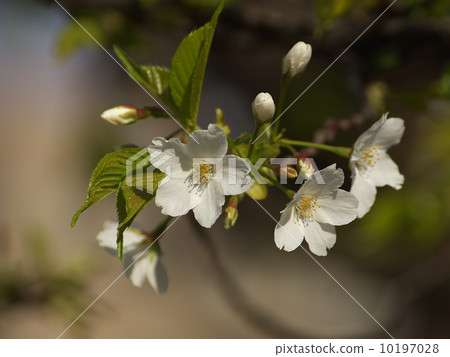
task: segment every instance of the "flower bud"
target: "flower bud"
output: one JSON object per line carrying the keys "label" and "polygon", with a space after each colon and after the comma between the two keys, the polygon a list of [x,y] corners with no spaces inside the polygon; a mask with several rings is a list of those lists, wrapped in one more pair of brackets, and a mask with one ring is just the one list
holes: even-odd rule
{"label": "flower bud", "polygon": [[256,180],[250,189],[249,189],[245,192],[248,196],[253,198],[256,200],[262,200],[266,198],[268,194],[268,192],[267,185],[258,183]]}
{"label": "flower bud", "polygon": [[266,122],[272,119],[274,115],[275,111],[275,105],[271,95],[268,93],[259,93],[256,97],[252,104],[252,109],[254,118],[258,121],[262,123]]}
{"label": "flower bud", "polygon": [[306,180],[314,174],[315,170],[315,169],[312,162],[309,158],[299,156],[298,161],[299,174],[302,178]]}
{"label": "flower bud", "polygon": [[[271,178],[272,178],[273,181],[277,181],[278,179],[274,170],[271,168],[264,166],[260,168],[260,171]],[[266,182],[269,186],[273,186],[274,185],[272,181],[268,178],[267,177],[263,177]]]}
{"label": "flower bud", "polygon": [[101,115],[102,119],[103,119],[115,125],[128,125],[133,123],[140,119],[144,118],[150,115],[150,111],[146,109],[139,109],[132,106],[125,105],[121,105],[104,111]]}
{"label": "flower bud", "polygon": [[224,124],[224,114],[221,108],[217,108],[215,109],[216,113],[216,125],[220,127],[224,132],[227,137],[231,132],[231,130],[229,126]]}
{"label": "flower bud", "polygon": [[288,166],[281,166],[280,169],[280,176],[283,175],[290,179],[292,179],[297,178],[298,174],[294,167]]}
{"label": "flower bud", "polygon": [[291,49],[282,60],[282,68],[281,73],[283,78],[291,79],[303,73],[305,70],[311,58],[312,52],[312,46],[303,42],[297,42]]}
{"label": "flower bud", "polygon": [[236,223],[238,218],[238,212],[237,208],[238,202],[238,196],[231,196],[227,205],[225,209],[224,210],[224,216],[223,221],[224,227],[225,229],[229,229],[233,227]]}

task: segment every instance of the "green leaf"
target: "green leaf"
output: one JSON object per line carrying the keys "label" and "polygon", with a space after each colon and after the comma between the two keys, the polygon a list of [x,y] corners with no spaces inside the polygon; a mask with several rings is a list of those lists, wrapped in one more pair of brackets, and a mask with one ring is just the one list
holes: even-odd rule
{"label": "green leaf", "polygon": [[117,46],[114,46],[114,50],[130,76],[147,89],[154,94],[169,108],[176,113],[178,112],[177,107],[173,101],[169,89],[170,69],[160,66],[143,66],[137,64],[121,49]]}
{"label": "green leaf", "polygon": [[158,170],[154,170],[150,175],[146,170],[141,170],[137,172],[133,172],[133,174],[127,176],[125,182],[127,185],[139,190],[141,190],[153,194],[156,190],[160,182],[166,175]]}
{"label": "green leaf", "polygon": [[201,92],[206,65],[219,14],[224,7],[225,1],[222,1],[214,13],[210,22],[189,34],[180,44],[175,54],[172,59],[172,68],[170,74],[170,89],[172,97],[180,112],[182,124],[191,126],[196,123]]}
{"label": "green leaf", "polygon": [[123,234],[126,229],[129,228],[136,217],[143,208],[154,199],[155,195],[146,192],[127,185],[125,180],[123,180],[120,185],[117,193],[116,200],[117,212],[119,224],[117,231],[117,238],[118,256],[120,260],[122,260],[123,254]]}
{"label": "green leaf", "polygon": [[139,155],[140,152],[146,149],[136,148],[127,148],[107,154],[100,160],[93,173],[88,188],[88,193],[85,202],[79,210],[74,215],[71,225],[74,227],[81,213],[94,204],[117,190],[122,180],[126,175],[126,169],[127,160],[138,154],[136,162],[141,162],[143,159],[148,158],[148,154]]}
{"label": "green leaf", "polygon": [[139,66],[145,73],[149,88],[154,93],[160,96],[164,94],[169,87],[170,69],[165,67],[157,66]]}
{"label": "green leaf", "polygon": [[137,64],[121,49],[118,46],[114,45],[114,50],[116,54],[125,67],[129,75],[138,82],[145,87],[150,90],[152,90],[148,79],[147,71]]}

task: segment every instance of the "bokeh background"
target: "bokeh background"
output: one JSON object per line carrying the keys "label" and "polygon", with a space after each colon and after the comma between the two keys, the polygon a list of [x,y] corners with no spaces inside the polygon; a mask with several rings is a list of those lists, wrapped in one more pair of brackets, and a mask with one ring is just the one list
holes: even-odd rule
{"label": "bokeh background", "polygon": [[[101,157],[123,143],[147,146],[153,137],[166,135],[177,127],[169,120],[147,120],[128,127],[115,127],[100,119],[99,113],[118,104],[153,105],[152,100],[53,1],[22,0],[0,2],[0,338],[55,338],[122,272],[121,263],[98,247],[95,237],[105,220],[115,217],[114,200],[109,197],[83,213],[76,228],[70,229],[70,218],[83,202],[90,174]],[[407,180],[401,192],[388,188],[379,189],[376,204],[365,218],[338,229],[338,241],[327,257],[317,257],[317,261],[396,338],[450,338],[450,100],[450,3],[446,0],[398,0],[282,118],[291,138],[348,146],[383,112],[406,119],[406,132],[401,144],[389,151]],[[389,337],[301,248],[291,253],[280,252],[273,243],[274,222],[249,198],[240,204],[238,226],[226,232],[219,221],[210,231],[197,230],[190,215],[180,219],[160,241],[170,281],[168,293],[159,297],[148,285],[138,289],[122,276],[62,337],[117,338]],[[291,86],[287,102],[292,102],[391,2],[380,0],[239,0],[231,1],[221,17],[208,64],[200,110],[200,125],[214,121],[216,107],[221,107],[234,136],[253,128],[250,104],[256,94],[265,90],[277,98],[280,60],[293,44],[300,40],[313,44],[313,57],[306,73]],[[179,42],[192,29],[205,24],[218,1],[208,0],[117,0],[87,1],[63,0],[59,1],[109,51],[117,43],[140,63],[168,65]],[[345,188],[349,188],[348,162],[326,153],[311,152],[320,168],[335,162],[347,173]],[[269,197],[261,202],[276,218],[286,203],[284,197],[271,187]],[[139,215],[138,222],[149,231],[163,218],[152,204]]]}

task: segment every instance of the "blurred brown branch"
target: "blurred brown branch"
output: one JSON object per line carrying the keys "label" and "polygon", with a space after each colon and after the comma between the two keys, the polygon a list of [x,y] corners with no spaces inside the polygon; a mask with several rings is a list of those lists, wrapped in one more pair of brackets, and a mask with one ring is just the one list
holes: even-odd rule
{"label": "blurred brown branch", "polygon": [[202,248],[204,249],[206,261],[210,266],[218,287],[229,305],[236,313],[239,316],[255,328],[273,338],[311,338],[312,336],[306,332],[296,331],[288,326],[283,325],[265,311],[257,306],[250,300],[248,295],[239,287],[223,265],[220,257],[206,229],[202,228],[191,216],[190,222],[196,233],[196,237]]}
{"label": "blurred brown branch", "polygon": [[[242,288],[238,285],[225,268],[209,234],[207,230],[203,228],[197,223],[193,217],[190,217],[190,223],[197,234],[195,235],[202,248],[204,249],[206,261],[209,265],[216,281],[217,285],[226,301],[235,312],[239,316],[255,328],[272,338],[313,338],[317,337],[306,331],[300,331],[293,328],[282,323],[254,303]],[[371,334],[362,334],[352,338],[380,338],[385,336],[382,330],[379,333],[375,332]]]}

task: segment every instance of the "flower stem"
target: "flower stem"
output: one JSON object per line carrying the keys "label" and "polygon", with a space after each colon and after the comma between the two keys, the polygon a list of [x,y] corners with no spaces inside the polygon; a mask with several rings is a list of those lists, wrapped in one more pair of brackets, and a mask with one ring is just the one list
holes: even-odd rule
{"label": "flower stem", "polygon": [[291,145],[282,143],[280,141],[280,146],[287,148],[293,155],[294,156],[296,157],[298,155],[298,151]]}
{"label": "flower stem", "polygon": [[152,240],[159,238],[159,237],[166,229],[168,224],[172,218],[171,216],[167,216],[155,229],[151,234]]}
{"label": "flower stem", "polygon": [[278,103],[275,114],[272,121],[273,125],[272,136],[272,141],[273,143],[276,139],[279,129],[280,122],[280,118],[279,117],[283,110],[287,91],[290,82],[288,81],[283,81],[282,79],[281,84],[280,94],[279,98]]}
{"label": "flower stem", "polygon": [[278,188],[289,197],[290,201],[292,199],[292,195],[289,189],[288,189],[281,184],[276,180],[269,175],[261,171],[259,171],[259,174],[265,178]]}
{"label": "flower stem", "polygon": [[310,147],[328,151],[332,152],[336,154],[345,158],[350,158],[351,148],[345,147],[332,146],[310,142],[293,140],[285,139],[281,139],[279,144],[285,144],[289,145],[298,146]]}
{"label": "flower stem", "polygon": [[252,136],[251,140],[250,140],[248,149],[247,158],[249,158],[251,161],[251,155],[253,152],[254,146],[254,142],[256,139],[261,127],[261,123],[260,122],[256,120],[255,123],[255,129]]}

